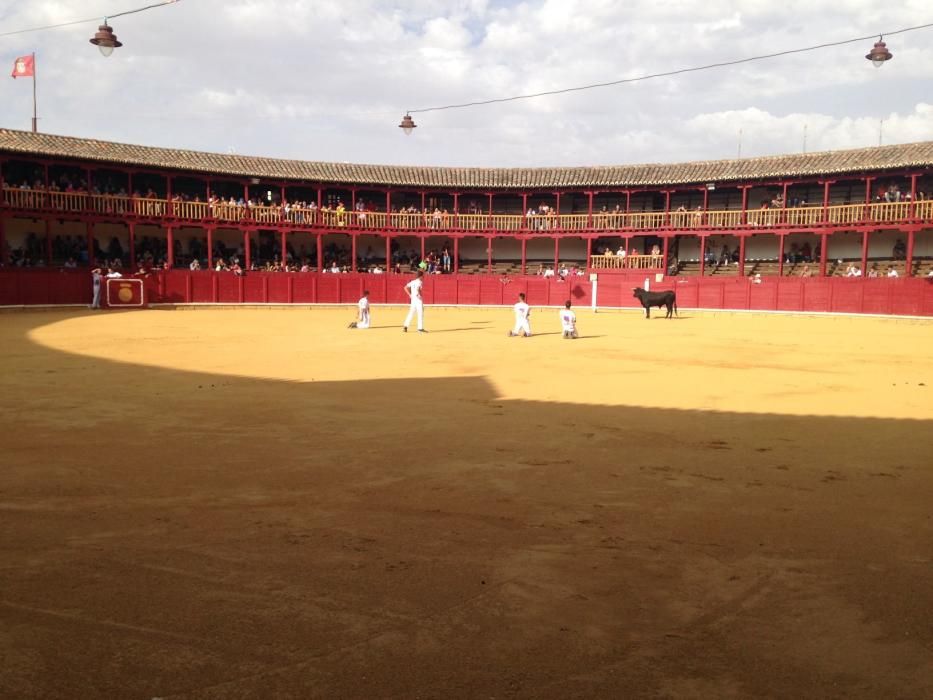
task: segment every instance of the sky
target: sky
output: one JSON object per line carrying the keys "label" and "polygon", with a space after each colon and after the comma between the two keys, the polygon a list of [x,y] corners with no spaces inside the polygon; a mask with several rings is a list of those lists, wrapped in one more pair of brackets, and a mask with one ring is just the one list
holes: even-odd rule
{"label": "sky", "polygon": [[[852,148],[933,140],[933,28],[885,37],[894,59],[878,70],[863,58],[873,41],[639,83],[465,109],[415,112],[423,108],[597,83],[864,36],[933,22],[933,8],[927,0],[904,0],[895,5],[861,0],[754,1],[532,0],[511,3],[488,0],[180,0],[174,4],[110,21],[123,46],[106,59],[88,42],[100,22],[0,38],[0,58],[11,72],[16,56],[37,54],[40,132],[149,145],[319,161],[450,166],[524,167],[676,162]],[[114,13],[146,5],[153,0],[0,0],[0,33]],[[0,84],[0,127],[29,129],[33,109],[30,80],[6,78]],[[419,126],[407,137],[397,125],[408,109]]]}

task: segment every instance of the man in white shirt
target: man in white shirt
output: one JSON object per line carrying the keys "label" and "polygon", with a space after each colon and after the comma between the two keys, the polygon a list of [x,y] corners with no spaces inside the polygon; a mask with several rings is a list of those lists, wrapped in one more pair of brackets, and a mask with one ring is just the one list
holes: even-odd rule
{"label": "man in white shirt", "polygon": [[575,313],[571,308],[571,300],[565,301],[565,308],[560,311],[560,317],[562,328],[562,334],[564,339],[574,339],[578,337],[576,326],[576,318]]}
{"label": "man in white shirt", "polygon": [[525,302],[525,293],[520,293],[518,302],[513,307],[515,318],[515,325],[513,330],[509,331],[509,337],[513,337],[523,335],[526,337],[531,337],[530,320],[530,306]]}
{"label": "man in white shirt", "polygon": [[362,296],[358,302],[358,319],[350,323],[349,328],[366,329],[370,328],[371,321],[370,316],[369,291],[365,290]]}
{"label": "man in white shirt", "polygon": [[103,276],[101,268],[95,268],[91,271],[92,277],[92,290],[93,288],[92,302],[89,308],[94,309],[100,309],[100,296],[102,280]]}
{"label": "man in white shirt", "polygon": [[899,277],[899,274],[897,270],[898,269],[892,268],[887,272],[887,277],[891,278],[895,278]]}
{"label": "man in white shirt", "polygon": [[423,327],[423,317],[424,309],[422,296],[423,280],[423,271],[419,270],[415,278],[405,285],[404,289],[410,298],[410,306],[409,311],[403,326],[403,332],[407,332],[413,317],[417,316],[417,329],[420,334],[426,332]]}

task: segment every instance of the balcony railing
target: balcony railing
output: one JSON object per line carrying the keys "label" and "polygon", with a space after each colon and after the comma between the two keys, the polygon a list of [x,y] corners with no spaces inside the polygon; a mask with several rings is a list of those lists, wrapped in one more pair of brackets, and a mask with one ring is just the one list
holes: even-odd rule
{"label": "balcony railing", "polygon": [[593,269],[661,269],[663,266],[663,255],[659,254],[653,255],[637,255],[633,254],[624,256],[610,255],[599,255],[590,257],[590,267]]}
{"label": "balcony railing", "polygon": [[230,223],[338,230],[491,232],[539,234],[585,232],[611,232],[674,230],[699,230],[708,231],[784,227],[788,228],[821,226],[933,221],[933,199],[910,202],[834,205],[824,208],[818,205],[780,209],[649,212],[602,212],[590,214],[470,214],[443,212],[395,212],[357,211],[279,206],[243,205],[225,202],[172,201],[148,197],[136,197],[36,190],[6,187],[2,191],[2,204],[7,208],[32,212],[60,213],[64,212],[185,222]]}

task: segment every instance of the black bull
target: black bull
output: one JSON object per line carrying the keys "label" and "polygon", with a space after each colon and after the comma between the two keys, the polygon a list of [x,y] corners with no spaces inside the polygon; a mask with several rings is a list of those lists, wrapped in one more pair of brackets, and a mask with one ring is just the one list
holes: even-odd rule
{"label": "black bull", "polygon": [[677,314],[676,295],[674,291],[667,291],[653,292],[647,291],[642,288],[633,288],[633,297],[639,299],[645,310],[645,315],[646,319],[650,318],[650,307],[654,306],[658,307],[667,306],[667,311],[666,318],[671,318],[673,314]]}

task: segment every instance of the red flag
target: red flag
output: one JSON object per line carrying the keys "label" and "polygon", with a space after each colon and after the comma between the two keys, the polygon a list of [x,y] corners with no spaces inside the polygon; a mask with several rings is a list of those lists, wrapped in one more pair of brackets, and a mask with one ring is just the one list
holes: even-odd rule
{"label": "red flag", "polygon": [[14,66],[11,74],[14,79],[20,77],[34,77],[35,73],[34,56],[30,55],[17,58],[14,63]]}

